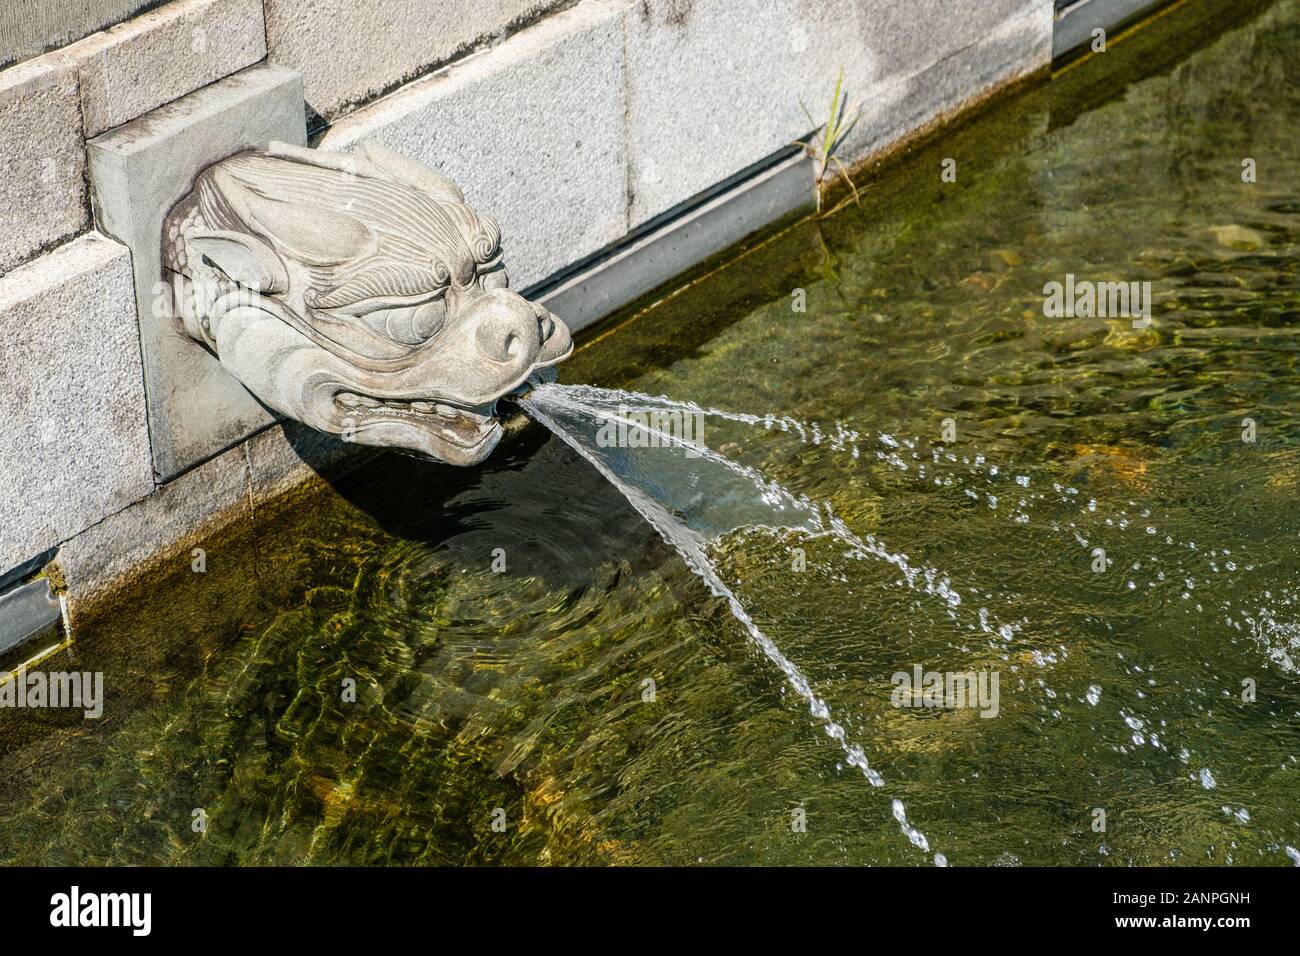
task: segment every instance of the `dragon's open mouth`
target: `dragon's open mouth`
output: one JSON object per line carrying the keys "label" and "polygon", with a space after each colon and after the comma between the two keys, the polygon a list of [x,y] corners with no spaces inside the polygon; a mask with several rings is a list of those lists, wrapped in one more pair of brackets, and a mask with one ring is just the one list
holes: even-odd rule
{"label": "dragon's open mouth", "polygon": [[370,421],[404,422],[426,429],[434,429],[449,442],[467,448],[475,447],[500,427],[496,415],[496,401],[471,407],[449,403],[444,399],[405,399],[381,398],[342,390],[334,399],[343,416],[356,416],[361,422]]}

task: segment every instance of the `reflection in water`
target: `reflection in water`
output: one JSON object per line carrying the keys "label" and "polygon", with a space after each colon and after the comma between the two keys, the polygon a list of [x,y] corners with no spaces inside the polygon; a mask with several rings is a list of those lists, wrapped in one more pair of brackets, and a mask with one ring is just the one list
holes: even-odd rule
{"label": "reflection in water", "polygon": [[[80,669],[105,669],[105,719],[97,726],[52,715],[0,713],[0,858],[19,862],[901,864],[929,862],[898,830],[912,820],[952,864],[1300,863],[1300,579],[1294,506],[1299,472],[1300,162],[1293,145],[1300,98],[1300,10],[1282,2],[1148,74],[1142,50],[1167,47],[1181,13],[925,145],[863,186],[863,206],[795,229],[582,349],[561,372],[571,380],[691,401],[705,417],[703,444],[732,464],[705,493],[683,498],[671,461],[638,453],[618,468],[654,467],[652,501],[707,540],[707,586],[585,459],[536,428],[469,473],[389,457],[311,502],[304,522],[258,512],[255,575],[220,578],[244,551],[213,541],[207,576],[179,574],[153,603],[77,635]],[[1070,274],[1092,281],[1152,282],[1152,323],[1045,317],[1042,287]],[[891,674],[997,671],[1001,697],[995,720],[966,709],[893,707]],[[240,628],[198,623],[249,591]],[[809,732],[809,706],[863,761]],[[958,158],[958,182],[942,183],[937,173],[945,156]],[[751,640],[757,630],[803,682]],[[862,785],[867,756],[887,790]],[[1242,158],[1255,160],[1257,182],[1242,182]],[[807,312],[792,311],[791,288],[806,292]],[[754,473],[770,495],[754,505]]]}

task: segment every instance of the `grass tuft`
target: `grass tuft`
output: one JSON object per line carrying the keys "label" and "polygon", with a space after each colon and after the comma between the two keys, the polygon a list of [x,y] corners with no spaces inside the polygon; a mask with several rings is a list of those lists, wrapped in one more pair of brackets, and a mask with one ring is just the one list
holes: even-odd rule
{"label": "grass tuft", "polygon": [[848,172],[838,155],[840,149],[859,121],[861,114],[860,105],[849,106],[848,93],[844,89],[844,71],[841,67],[837,78],[827,118],[823,123],[818,124],[802,100],[800,104],[809,123],[814,128],[810,141],[801,143],[817,163],[816,181],[820,197],[827,184],[825,179],[832,170],[848,183],[853,201],[860,205],[859,193]]}

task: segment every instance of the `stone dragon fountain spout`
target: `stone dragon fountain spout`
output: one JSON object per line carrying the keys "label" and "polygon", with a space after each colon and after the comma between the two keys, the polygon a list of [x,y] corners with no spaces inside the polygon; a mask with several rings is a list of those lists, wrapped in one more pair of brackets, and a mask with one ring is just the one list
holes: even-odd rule
{"label": "stone dragon fountain spout", "polygon": [[496,400],[546,375],[573,350],[569,330],[557,317],[508,288],[497,223],[469,208],[458,186],[434,170],[371,143],[358,154],[332,153],[273,143],[266,148],[238,153],[204,169],[164,219],[162,257],[174,290],[179,325],[266,406],[321,431],[364,444],[391,447],[452,464],[469,466],[483,460],[501,439]]}

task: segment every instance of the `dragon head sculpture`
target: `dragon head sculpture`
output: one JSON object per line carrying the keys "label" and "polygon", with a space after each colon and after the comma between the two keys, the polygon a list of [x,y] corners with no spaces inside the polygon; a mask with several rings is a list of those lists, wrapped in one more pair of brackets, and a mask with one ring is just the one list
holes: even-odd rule
{"label": "dragon head sculpture", "polygon": [[164,224],[163,261],[171,276],[182,331],[205,346],[265,405],[316,429],[364,444],[386,446],[461,466],[481,462],[495,447],[502,433],[495,411],[497,399],[542,376],[572,352],[571,334],[561,320],[508,288],[496,222],[471,210],[458,187],[437,172],[376,145],[367,143],[360,154],[331,153],[272,143],[268,148],[235,154],[201,171],[191,191],[169,211]]}

